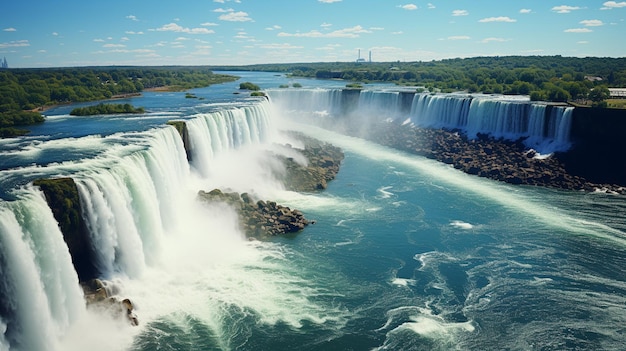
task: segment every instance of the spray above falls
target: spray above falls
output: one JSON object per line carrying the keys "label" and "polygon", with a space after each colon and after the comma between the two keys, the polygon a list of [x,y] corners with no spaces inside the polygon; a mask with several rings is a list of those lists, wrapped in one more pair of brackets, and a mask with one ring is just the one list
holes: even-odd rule
{"label": "spray above falls", "polygon": [[442,128],[462,131],[470,138],[475,138],[479,134],[484,134],[513,141],[523,139],[527,147],[532,148],[543,154],[568,150],[571,146],[570,133],[573,108],[532,102],[522,98],[510,98],[503,96],[473,95],[465,94],[427,94],[396,90],[321,89],[301,90],[287,90],[281,89],[268,92],[273,102],[286,110],[309,114],[314,118],[339,120],[349,118],[353,128],[358,128],[358,123],[366,124],[371,121],[381,121],[390,120],[409,121],[416,126],[426,128]]}

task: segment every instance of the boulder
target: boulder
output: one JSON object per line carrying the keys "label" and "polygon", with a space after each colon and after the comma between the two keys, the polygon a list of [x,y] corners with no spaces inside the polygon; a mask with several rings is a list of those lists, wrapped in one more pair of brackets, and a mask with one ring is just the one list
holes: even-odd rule
{"label": "boulder", "polygon": [[80,283],[84,294],[86,303],[88,308],[93,308],[105,311],[111,314],[112,316],[121,318],[127,320],[130,325],[135,326],[139,324],[138,318],[134,311],[134,306],[129,298],[121,299],[115,294],[119,289],[116,288],[114,284],[100,279],[91,279],[93,280],[85,281]]}

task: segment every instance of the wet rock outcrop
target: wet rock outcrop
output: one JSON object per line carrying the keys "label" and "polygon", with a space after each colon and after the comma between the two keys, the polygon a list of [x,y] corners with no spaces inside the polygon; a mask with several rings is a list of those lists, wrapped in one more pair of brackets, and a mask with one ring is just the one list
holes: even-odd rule
{"label": "wet rock outcrop", "polygon": [[113,317],[127,320],[132,326],[137,326],[139,322],[138,318],[134,311],[134,307],[130,299],[122,299],[117,296],[118,290],[112,283],[98,279],[92,279],[92,280],[81,282],[81,286],[84,294],[86,303],[88,308],[93,308],[103,310],[111,314]]}
{"label": "wet rock outcrop", "polygon": [[219,189],[215,189],[209,192],[201,191],[197,195],[202,201],[211,202],[222,202],[232,207],[237,213],[239,217],[239,223],[247,237],[260,239],[282,234],[295,233],[300,231],[310,224],[311,222],[304,217],[303,213],[297,210],[293,210],[288,207],[280,205],[272,201],[254,200],[250,194],[246,193],[241,194],[234,192],[223,192]]}
{"label": "wet rock outcrop", "polygon": [[[334,179],[339,171],[341,163],[344,158],[343,150],[331,144],[323,142],[313,138],[308,137],[300,133],[292,133],[296,138],[304,142],[305,148],[296,150],[303,155],[308,161],[307,165],[302,165],[296,162],[294,159],[282,156],[278,156],[282,161],[286,168],[285,182],[285,187],[289,190],[301,192],[311,192],[326,189],[328,182]],[[288,144],[287,147],[292,147]]]}

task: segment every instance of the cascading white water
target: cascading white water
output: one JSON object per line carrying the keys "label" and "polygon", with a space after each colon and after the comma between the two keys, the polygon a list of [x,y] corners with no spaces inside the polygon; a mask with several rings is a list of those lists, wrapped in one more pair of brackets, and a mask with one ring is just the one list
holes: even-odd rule
{"label": "cascading white water", "polygon": [[279,105],[281,110],[286,111],[290,111],[307,112],[313,114],[324,116],[331,115],[335,115],[341,112],[342,106],[342,89],[321,89],[276,89],[268,91],[270,97],[273,103]]}
{"label": "cascading white water", "polygon": [[23,190],[18,200],[11,203],[2,203],[0,209],[0,246],[5,267],[0,268],[0,283],[3,305],[8,305],[11,312],[10,320],[6,320],[1,344],[10,344],[21,350],[57,350],[59,338],[63,336],[72,323],[76,322],[85,311],[82,292],[78,284],[78,277],[72,264],[71,258],[55,219],[42,194],[36,188],[30,187]]}
{"label": "cascading white water", "polygon": [[[96,265],[103,277],[113,280],[124,297],[130,297],[139,308],[142,323],[183,311],[206,324],[224,348],[229,348],[230,338],[241,332],[224,325],[231,304],[237,309],[254,311],[265,324],[282,322],[299,326],[303,320],[328,321],[327,315],[335,313],[308,300],[318,292],[305,280],[294,277],[289,264],[283,264],[285,251],[270,245],[248,242],[238,229],[236,216],[231,209],[197,202],[197,190],[212,190],[206,186],[232,185],[220,178],[240,178],[241,187],[258,188],[254,181],[264,182],[261,186],[280,188],[267,171],[273,162],[263,149],[277,139],[266,100],[217,112],[192,116],[186,122],[196,149],[192,153],[193,167],[188,163],[182,140],[175,129],[169,126],[136,133],[119,134],[95,140],[110,145],[100,157],[51,166],[49,174],[73,177],[78,189],[85,221],[95,251]],[[98,311],[87,310],[69,252],[56,222],[43,196],[35,186],[17,192],[18,200],[10,202],[0,201],[0,291],[3,301],[0,305],[0,347],[9,350],[73,350],[89,348],[97,350],[128,347],[134,332]],[[161,289],[175,292],[172,296],[162,293]],[[97,340],[95,348],[88,340]]]}
{"label": "cascading white water", "polygon": [[466,127],[469,108],[472,99],[466,96],[454,95],[442,95],[416,94],[412,103],[410,116],[411,122],[420,127],[433,128],[448,128],[453,129],[457,128],[462,129]]}
{"label": "cascading white water", "polygon": [[528,131],[528,109],[529,105],[525,103],[521,103],[505,101],[496,101],[485,99],[473,99],[469,109],[468,120],[466,131],[470,138],[474,138],[479,133],[489,134],[497,138],[503,138],[513,140],[527,135]]}
{"label": "cascading white water", "polygon": [[239,108],[234,108],[198,115],[193,119],[187,122],[191,143],[191,152],[194,166],[204,178],[209,175],[210,164],[216,153],[237,148],[245,145],[263,142],[267,140],[271,127],[270,119],[266,118],[269,114],[267,101]]}
{"label": "cascading white water", "polygon": [[359,93],[358,108],[354,113],[361,115],[374,116],[380,119],[384,119],[389,118],[393,119],[398,118],[402,110],[400,105],[401,101],[399,92],[376,91],[370,90],[366,90]]}

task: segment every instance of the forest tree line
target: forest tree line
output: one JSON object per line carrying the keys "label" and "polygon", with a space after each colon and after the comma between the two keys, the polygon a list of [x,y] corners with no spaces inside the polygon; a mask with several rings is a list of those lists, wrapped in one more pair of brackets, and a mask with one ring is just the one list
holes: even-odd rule
{"label": "forest tree line", "polygon": [[45,106],[68,103],[103,100],[122,95],[135,94],[150,88],[167,87],[171,90],[182,90],[203,87],[223,82],[234,81],[237,77],[219,74],[214,74],[208,67],[83,67],[77,68],[13,69],[0,69],[0,128],[5,128],[3,135],[17,135],[14,127],[43,122],[43,118],[37,113],[27,113],[23,111],[34,111]]}
{"label": "forest tree line", "polygon": [[211,67],[215,69],[240,70],[256,70],[288,73],[295,77],[305,77],[325,79],[340,79],[365,83],[376,82],[391,82],[401,85],[412,85],[423,86],[425,90],[446,92],[463,91],[491,94],[512,94],[530,95],[532,100],[555,101],[578,101],[590,98],[590,93],[596,88],[604,93],[596,97],[592,93],[591,97],[598,99],[607,97],[608,87],[626,87],[626,58],[582,58],[555,56],[507,56],[505,57],[481,57],[423,62],[366,62],[360,63],[350,62],[281,64]]}

